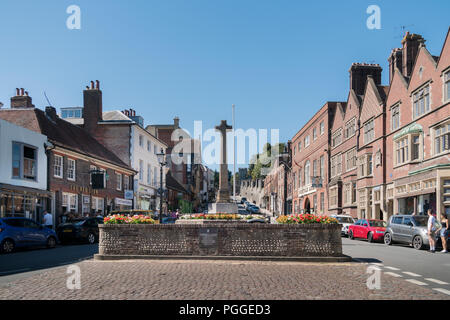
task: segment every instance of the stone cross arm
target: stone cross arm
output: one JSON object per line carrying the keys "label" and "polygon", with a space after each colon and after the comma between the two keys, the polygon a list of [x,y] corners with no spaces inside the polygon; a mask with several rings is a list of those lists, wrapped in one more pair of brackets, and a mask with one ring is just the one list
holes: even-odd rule
{"label": "stone cross arm", "polygon": [[220,126],[216,126],[215,129],[219,131],[223,134],[226,133],[227,130],[232,129],[232,126],[228,125],[226,120],[221,120],[221,122]]}

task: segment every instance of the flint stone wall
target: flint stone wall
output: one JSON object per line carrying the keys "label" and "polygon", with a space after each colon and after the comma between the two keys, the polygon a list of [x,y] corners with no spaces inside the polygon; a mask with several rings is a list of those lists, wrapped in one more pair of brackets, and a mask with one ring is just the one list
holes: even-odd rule
{"label": "flint stone wall", "polygon": [[285,257],[337,257],[342,256],[341,226],[337,224],[323,225],[319,224],[301,225],[221,223],[208,223],[207,225],[197,224],[186,224],[180,225],[176,224],[134,225],[100,225],[99,255],[144,255],[217,256],[262,256]]}

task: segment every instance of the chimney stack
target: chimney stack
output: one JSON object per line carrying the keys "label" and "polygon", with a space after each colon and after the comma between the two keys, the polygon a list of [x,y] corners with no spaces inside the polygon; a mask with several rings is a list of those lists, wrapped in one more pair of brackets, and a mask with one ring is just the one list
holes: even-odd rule
{"label": "chimney stack", "polygon": [[56,121],[58,117],[57,114],[57,113],[55,108],[51,106],[47,106],[45,109],[45,113],[47,117],[54,121]]}
{"label": "chimney stack", "polygon": [[90,81],[90,88],[83,91],[84,108],[83,110],[84,128],[90,133],[95,136],[95,132],[96,132],[99,121],[102,121],[102,92],[99,88],[100,86],[98,81],[97,83],[97,87],[94,87],[94,81]]}
{"label": "chimney stack", "polygon": [[32,98],[27,94],[29,93],[23,89],[25,88],[16,88],[16,96],[12,97],[11,100],[11,107],[12,109],[17,108],[32,108],[36,107],[32,104]]}
{"label": "chimney stack", "polygon": [[364,95],[367,80],[367,76],[371,75],[376,85],[381,85],[381,78],[382,68],[377,64],[357,63],[353,63],[349,70],[350,76],[350,89],[353,89],[357,95]]}
{"label": "chimney stack", "polygon": [[179,128],[179,119],[180,121],[179,117],[175,117],[174,120],[174,126],[177,128]]}
{"label": "chimney stack", "polygon": [[410,77],[411,75],[414,64],[420,48],[422,46],[424,46],[425,40],[421,35],[417,34],[411,34],[407,31],[402,41],[402,72],[405,77]]}
{"label": "chimney stack", "polygon": [[389,83],[391,83],[394,75],[395,69],[396,67],[401,73],[403,69],[402,66],[403,59],[402,54],[403,53],[401,48],[397,48],[392,50],[390,55],[388,59],[389,63]]}

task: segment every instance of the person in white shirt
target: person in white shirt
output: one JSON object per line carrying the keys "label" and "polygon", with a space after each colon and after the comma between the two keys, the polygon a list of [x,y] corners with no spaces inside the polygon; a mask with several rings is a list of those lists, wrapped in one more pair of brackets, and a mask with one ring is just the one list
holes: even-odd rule
{"label": "person in white shirt", "polygon": [[428,234],[430,245],[430,252],[435,252],[435,248],[436,230],[437,232],[436,223],[436,219],[432,213],[431,209],[428,209],[428,224],[427,228],[428,230]]}
{"label": "person in white shirt", "polygon": [[44,216],[43,218],[44,222],[44,226],[50,229],[54,228],[53,227],[52,214],[48,213],[46,210],[43,212]]}

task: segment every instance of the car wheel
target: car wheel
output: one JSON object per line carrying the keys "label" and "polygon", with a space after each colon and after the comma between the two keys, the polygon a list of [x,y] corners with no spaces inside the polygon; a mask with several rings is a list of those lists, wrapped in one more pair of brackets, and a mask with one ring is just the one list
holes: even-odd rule
{"label": "car wheel", "polygon": [[92,233],[90,233],[87,238],[89,244],[94,244],[96,239],[95,240],[95,235]]}
{"label": "car wheel", "polygon": [[1,252],[4,253],[9,253],[13,252],[15,248],[15,244],[12,240],[8,239],[7,239],[3,241],[1,245]]}
{"label": "car wheel", "polygon": [[369,232],[367,238],[369,243],[373,243],[373,233],[371,232]]}
{"label": "car wheel", "polygon": [[353,232],[351,231],[349,231],[349,238],[352,240],[354,240]]}
{"label": "car wheel", "polygon": [[47,241],[47,248],[55,248],[56,246],[56,239],[53,237],[49,237]]}
{"label": "car wheel", "polygon": [[385,234],[384,237],[384,243],[387,245],[392,245],[392,236],[389,232]]}
{"label": "car wheel", "polygon": [[413,247],[418,250],[419,250],[423,249],[424,245],[423,244],[423,240],[421,236],[415,236],[413,239]]}

